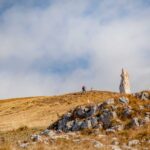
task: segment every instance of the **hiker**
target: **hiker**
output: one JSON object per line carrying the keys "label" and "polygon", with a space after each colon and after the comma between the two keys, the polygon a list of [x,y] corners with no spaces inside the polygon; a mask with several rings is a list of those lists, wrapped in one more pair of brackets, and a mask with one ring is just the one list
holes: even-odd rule
{"label": "hiker", "polygon": [[86,91],[86,87],[84,86],[82,86],[82,93],[85,93]]}

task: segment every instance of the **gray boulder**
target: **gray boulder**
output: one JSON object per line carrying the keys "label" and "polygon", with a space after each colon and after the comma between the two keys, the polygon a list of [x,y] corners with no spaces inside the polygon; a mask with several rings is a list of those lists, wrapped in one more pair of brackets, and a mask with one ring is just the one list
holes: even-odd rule
{"label": "gray boulder", "polygon": [[71,130],[74,124],[74,121],[68,121],[66,124],[66,126],[67,130]]}
{"label": "gray boulder", "polygon": [[97,126],[98,125],[98,121],[97,117],[92,117],[90,118],[91,122],[93,128]]}
{"label": "gray boulder", "polygon": [[86,120],[87,124],[87,128],[89,129],[92,128],[92,123],[90,119]]}
{"label": "gray boulder", "polygon": [[133,112],[131,108],[130,107],[126,107],[123,112],[123,117],[127,117],[126,118],[131,116],[132,112]]}
{"label": "gray boulder", "polygon": [[83,108],[81,107],[79,108],[77,108],[74,113],[77,117],[81,118],[85,118],[86,116],[86,115]]}
{"label": "gray boulder", "polygon": [[85,120],[84,120],[81,125],[81,129],[87,129],[88,127],[87,121]]}
{"label": "gray boulder", "polygon": [[67,120],[61,119],[63,120],[60,120],[58,121],[57,130],[63,130],[61,131],[65,130],[65,125],[66,127]]}
{"label": "gray boulder", "polygon": [[82,121],[75,120],[73,123],[71,130],[74,131],[79,131],[81,129]]}
{"label": "gray boulder", "polygon": [[106,129],[110,127],[111,125],[112,112],[106,109],[105,109],[101,115],[100,116],[99,120],[103,123],[103,127]]}
{"label": "gray boulder", "polygon": [[97,110],[97,106],[90,106],[88,107],[79,107],[72,113],[74,113],[74,117],[75,116],[82,119],[82,118],[86,118],[91,117],[94,113],[95,115],[95,113]]}

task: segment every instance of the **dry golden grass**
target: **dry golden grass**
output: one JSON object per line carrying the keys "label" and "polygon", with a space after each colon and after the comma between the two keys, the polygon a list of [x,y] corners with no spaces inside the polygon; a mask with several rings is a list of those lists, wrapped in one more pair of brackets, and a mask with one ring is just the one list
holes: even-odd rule
{"label": "dry golden grass", "polygon": [[[2,139],[3,136],[4,140],[3,138],[4,142],[0,141],[0,150],[18,150],[23,149],[18,145],[18,141],[31,142],[30,136],[33,134],[39,133],[42,129],[38,128],[37,129],[33,128],[33,129],[25,127],[22,127],[16,130],[8,131],[6,131],[0,132],[0,138]],[[54,140],[50,141],[49,140],[49,144],[39,143],[30,145],[27,149],[28,150],[67,150],[65,149],[74,150],[96,150],[96,149],[93,144],[94,143],[89,142],[89,140],[86,140],[80,143],[73,142],[72,138],[68,139],[60,138],[53,141]],[[79,139],[92,139],[96,138],[92,135],[88,134],[89,135],[81,135]],[[106,150],[106,146],[105,149],[103,148],[100,150]],[[109,148],[107,149],[109,150]]]}
{"label": "dry golden grass", "polygon": [[[114,97],[116,100],[118,106],[123,107],[118,101],[118,97],[123,96],[128,97],[130,100],[129,104],[133,109],[137,116],[140,112],[139,105],[145,105],[150,104],[150,101],[144,101],[138,100],[134,96],[130,95],[126,95],[117,93],[101,91],[91,91],[84,94],[80,93],[74,93],[58,96],[45,96],[37,97],[21,98],[4,100],[0,101],[0,150],[16,150],[20,149],[17,144],[18,140],[23,141],[29,141],[32,134],[38,133],[49,126],[49,125],[57,120],[60,116],[79,105],[83,105],[103,102],[106,99]],[[88,138],[95,139],[101,141],[107,145],[111,144],[111,140],[113,137],[117,137],[120,143],[127,143],[128,140],[136,139],[145,140],[145,139],[150,140],[150,126],[143,126],[142,128],[138,129],[123,130],[115,134],[111,134],[106,137],[102,138],[97,137],[89,130],[81,132],[80,138]],[[72,150],[76,149],[77,150],[95,150],[96,148],[90,142],[86,141],[79,144],[72,141],[73,140],[57,139],[54,144],[53,142],[48,145],[40,143],[35,145],[29,146],[28,150],[65,150],[67,149]],[[138,149],[142,149],[143,146],[150,147],[150,143],[149,145],[146,141],[139,145]],[[109,148],[105,147],[104,150],[109,150]],[[142,111],[150,111],[146,109]],[[105,131],[101,131],[103,135]],[[120,115],[122,110],[120,109]]]}
{"label": "dry golden grass", "polygon": [[23,126],[27,126],[31,128],[34,127],[47,127],[52,123],[58,119],[58,117],[65,113],[71,109],[75,108],[77,105],[81,105],[89,103],[97,103],[103,101],[108,98],[118,96],[118,94],[116,93],[109,92],[91,91],[93,92],[88,92],[84,94],[80,93],[76,93],[68,94],[60,96],[47,96],[39,97],[21,98],[5,100],[1,100],[0,103],[0,131],[6,131],[19,128],[19,127]]}

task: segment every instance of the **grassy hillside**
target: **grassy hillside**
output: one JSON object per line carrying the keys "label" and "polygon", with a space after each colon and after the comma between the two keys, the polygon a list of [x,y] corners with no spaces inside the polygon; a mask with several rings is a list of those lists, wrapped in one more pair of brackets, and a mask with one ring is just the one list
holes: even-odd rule
{"label": "grassy hillside", "polygon": [[65,113],[71,109],[77,107],[75,106],[90,103],[100,102],[108,98],[112,97],[119,96],[119,94],[110,92],[91,91],[84,94],[80,93],[76,93],[68,94],[60,96],[43,96],[39,97],[19,98],[15,99],[1,100],[0,103],[0,131],[5,131],[9,130],[16,129],[22,126],[35,127],[46,127],[53,122],[57,120],[59,116]]}
{"label": "grassy hillside", "polygon": [[[32,134],[37,134],[47,128],[51,124],[58,120],[61,116],[74,108],[79,105],[86,105],[99,103],[110,98],[118,99],[120,97],[125,96],[130,100],[129,105],[133,108],[135,113],[140,113],[139,106],[146,106],[150,104],[150,102],[148,99],[147,101],[141,100],[132,95],[126,95],[112,92],[100,91],[90,91],[83,94],[79,92],[80,93],[74,93],[58,96],[49,96],[33,97],[23,98],[9,99],[0,101],[0,150],[10,150],[14,147],[20,149],[18,146],[18,141],[29,142]],[[128,130],[128,129],[117,132],[115,134],[111,134],[107,135],[104,131],[100,131],[96,136],[94,130],[86,130],[76,134],[72,136],[68,135],[70,139],[62,138],[67,135],[61,135],[61,138],[56,139],[54,140],[50,140],[48,146],[42,143],[38,143],[29,147],[29,149],[37,149],[41,150],[54,149],[59,149],[63,150],[68,149],[90,149],[88,150],[98,149],[94,146],[95,142],[99,141],[103,143],[106,147],[100,149],[112,149],[110,146],[115,138],[117,138],[118,142],[122,145],[130,140],[134,139],[138,139],[143,142],[135,148],[142,149],[143,146],[149,148],[150,148],[150,144],[146,141],[150,140],[150,125],[145,125],[136,130],[132,129]],[[141,111],[149,112],[149,108],[145,108]],[[124,107],[125,105],[120,104],[117,102],[120,107]],[[150,91],[146,91],[149,93],[150,95]],[[80,144],[77,142],[80,141]]]}

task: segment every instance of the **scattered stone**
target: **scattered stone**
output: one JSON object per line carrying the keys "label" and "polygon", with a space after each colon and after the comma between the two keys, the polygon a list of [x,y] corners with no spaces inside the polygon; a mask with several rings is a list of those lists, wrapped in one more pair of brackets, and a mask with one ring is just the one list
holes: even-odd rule
{"label": "scattered stone", "polygon": [[135,93],[134,96],[142,100],[147,100],[145,101],[150,100],[150,94],[147,92],[142,92],[138,93]]}
{"label": "scattered stone", "polygon": [[93,129],[93,134],[97,136],[98,135],[100,134],[100,130],[97,128],[98,129]]}
{"label": "scattered stone", "polygon": [[99,118],[102,123],[103,123],[103,127],[106,129],[109,129],[107,128],[111,127],[111,121],[112,115],[111,111],[108,110],[108,109],[104,109],[106,110],[103,110],[103,112],[100,117],[101,118]]}
{"label": "scattered stone", "polygon": [[150,117],[149,116],[145,116],[143,120],[144,123],[146,124],[150,122]]}
{"label": "scattered stone", "polygon": [[145,92],[143,92],[141,96],[141,99],[144,100],[149,100],[150,98],[150,97],[149,93]]}
{"label": "scattered stone", "polygon": [[122,146],[123,150],[138,150],[134,148],[126,145],[124,145]]}
{"label": "scattered stone", "polygon": [[144,108],[145,107],[141,105],[139,106],[140,110],[143,110]]}
{"label": "scattered stone", "polygon": [[39,135],[32,135],[31,138],[31,140],[35,142],[39,142],[42,141],[41,136]]}
{"label": "scattered stone", "polygon": [[107,135],[109,133],[115,133],[116,131],[116,130],[109,128],[111,129],[107,129],[106,131]]}
{"label": "scattered stone", "polygon": [[139,127],[140,126],[138,118],[134,117],[131,121],[130,125],[132,126],[130,127]]}
{"label": "scattered stone", "polygon": [[74,120],[73,123],[73,125],[71,129],[73,131],[79,131],[81,127],[81,126],[83,123],[83,122],[76,120]]}
{"label": "scattered stone", "polygon": [[126,118],[130,117],[133,111],[132,111],[130,107],[126,107],[123,112],[123,117],[127,117]]}
{"label": "scattered stone", "polygon": [[111,145],[112,150],[122,150],[119,146],[115,145]]}
{"label": "scattered stone", "polygon": [[20,142],[22,141],[18,141],[18,145],[22,148],[27,148],[29,145],[30,144],[26,141]]}
{"label": "scattered stone", "polygon": [[90,119],[85,121],[87,122],[87,127],[88,129],[92,128],[92,123]]}
{"label": "scattered stone", "polygon": [[47,129],[42,132],[41,133],[40,135],[49,135],[50,130]]}
{"label": "scattered stone", "polygon": [[119,142],[117,141],[112,141],[112,143],[110,144],[115,145],[119,145]]}
{"label": "scattered stone", "polygon": [[125,128],[124,127],[123,125],[116,125],[110,128],[113,129],[116,131],[121,131]]}
{"label": "scattered stone", "polygon": [[98,127],[98,118],[96,117],[92,117],[90,118],[93,129],[95,127]]}
{"label": "scattered stone", "polygon": [[129,99],[125,97],[120,97],[119,100],[121,103],[128,104],[129,103]]}
{"label": "scattered stone", "polygon": [[107,100],[104,102],[108,105],[111,105],[115,103],[114,98],[112,98]]}
{"label": "scattered stone", "polygon": [[56,132],[52,130],[49,130],[48,136],[51,137],[55,136],[56,134]]}
{"label": "scattered stone", "polygon": [[139,140],[134,139],[136,140],[132,140],[128,142],[128,146],[134,146],[139,144],[140,143]]}
{"label": "scattered stone", "polygon": [[93,143],[95,148],[99,148],[98,149],[103,147],[104,145],[98,141],[94,141]]}
{"label": "scattered stone", "polygon": [[21,146],[19,147],[23,148],[27,148],[29,144],[30,143],[23,143],[19,145]]}
{"label": "scattered stone", "polygon": [[74,121],[68,121],[66,124],[66,128],[69,130],[71,130],[72,126],[73,128]]}

